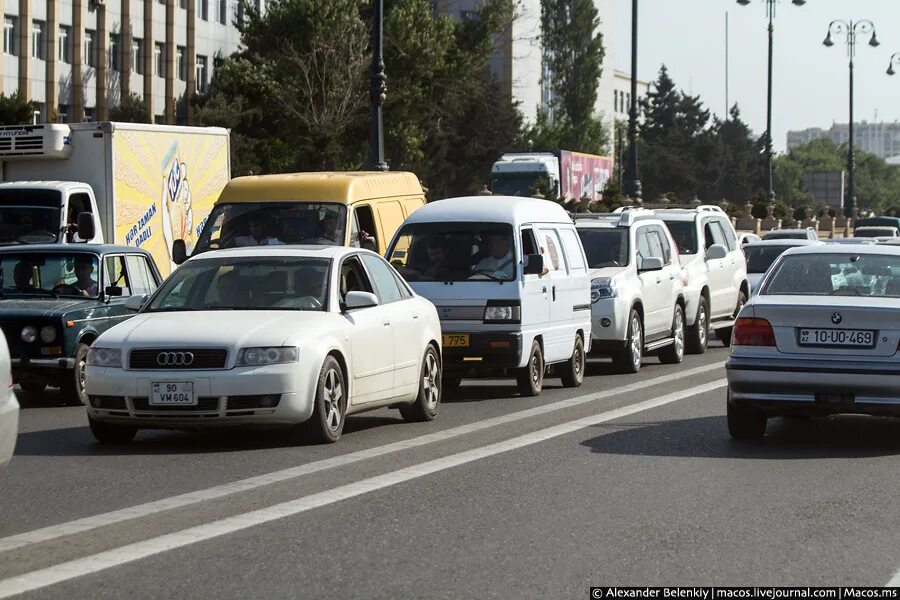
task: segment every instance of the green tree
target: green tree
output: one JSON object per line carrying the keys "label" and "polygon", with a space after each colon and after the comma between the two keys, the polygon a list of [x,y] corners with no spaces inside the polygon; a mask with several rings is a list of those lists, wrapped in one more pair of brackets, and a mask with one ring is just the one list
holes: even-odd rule
{"label": "green tree", "polygon": [[111,108],[109,112],[109,118],[111,121],[131,123],[151,123],[152,119],[149,110],[141,97],[136,94],[132,93],[120,100],[119,104]]}
{"label": "green tree", "polygon": [[0,92],[0,124],[5,125],[20,125],[32,123],[33,118],[33,114],[36,108],[33,102],[27,101],[22,99],[16,91],[8,96]]}
{"label": "green tree", "polygon": [[716,119],[712,131],[715,138],[715,155],[716,185],[713,196],[717,200],[725,199],[740,206],[752,198],[759,186],[761,159],[750,129],[742,120],[738,106],[736,103],[729,111],[730,118],[724,121]]}

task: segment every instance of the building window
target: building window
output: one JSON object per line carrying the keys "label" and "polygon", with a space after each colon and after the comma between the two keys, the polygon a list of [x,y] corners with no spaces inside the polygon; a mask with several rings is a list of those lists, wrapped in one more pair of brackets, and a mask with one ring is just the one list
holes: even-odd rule
{"label": "building window", "polygon": [[196,12],[202,20],[207,21],[209,20],[209,0],[197,0]]}
{"label": "building window", "polygon": [[139,74],[143,74],[143,57],[144,53],[143,46],[144,48],[143,40],[139,38],[133,38],[132,42],[131,59],[131,69],[133,73]]}
{"label": "building window", "polygon": [[217,10],[218,12],[217,17],[217,21],[223,25],[227,23],[227,0],[217,0]]}
{"label": "building window", "polygon": [[222,67],[224,60],[221,56],[216,56],[213,60],[213,74],[215,74]]}
{"label": "building window", "polygon": [[176,70],[177,78],[181,81],[186,81],[186,53],[184,47],[178,46],[176,49],[176,55],[175,59],[176,63]]}
{"label": "building window", "polygon": [[165,47],[163,43],[156,42],[154,45],[154,74],[159,77],[164,78],[165,76]]}
{"label": "building window", "polygon": [[66,123],[70,122],[71,117],[70,112],[71,109],[70,105],[64,104],[59,104],[57,112],[57,122],[62,123]]}
{"label": "building window", "polygon": [[86,122],[91,122],[95,120],[95,107],[85,107],[84,112],[84,118]]}
{"label": "building window", "polygon": [[120,48],[120,38],[119,34],[110,34],[109,39],[109,45],[108,52],[109,56],[108,63],[110,70],[121,71]]}
{"label": "building window", "polygon": [[207,91],[208,75],[208,57],[198,55],[197,57],[195,69],[196,89],[197,93],[204,93]]}
{"label": "building window", "polygon": [[96,32],[91,30],[86,30],[84,37],[84,44],[83,61],[86,66],[94,68],[97,66],[96,53]]}
{"label": "building window", "polygon": [[45,43],[46,38],[45,31],[46,24],[41,21],[34,21],[32,27],[32,45],[31,54],[33,59],[46,60]]}
{"label": "building window", "polygon": [[4,27],[4,54],[17,55],[16,49],[17,33],[17,17],[11,16],[5,16]]}
{"label": "building window", "polygon": [[475,10],[463,10],[460,14],[462,22],[476,22],[480,21],[480,12]]}
{"label": "building window", "polygon": [[60,63],[71,63],[71,27],[67,26],[60,26],[59,28],[57,46],[57,58]]}

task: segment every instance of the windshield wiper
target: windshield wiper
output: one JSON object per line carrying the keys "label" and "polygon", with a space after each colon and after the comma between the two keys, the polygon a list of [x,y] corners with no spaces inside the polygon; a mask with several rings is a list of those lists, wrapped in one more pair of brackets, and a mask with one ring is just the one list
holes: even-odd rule
{"label": "windshield wiper", "polygon": [[473,275],[483,275],[487,276],[491,280],[500,282],[509,281],[506,279],[500,278],[494,275],[492,271],[482,270],[478,270],[473,273]]}

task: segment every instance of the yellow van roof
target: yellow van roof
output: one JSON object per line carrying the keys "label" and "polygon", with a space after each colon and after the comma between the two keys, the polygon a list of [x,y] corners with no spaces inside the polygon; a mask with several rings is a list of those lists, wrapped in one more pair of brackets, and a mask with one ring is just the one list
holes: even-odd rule
{"label": "yellow van roof", "polygon": [[334,202],[348,204],[375,198],[414,195],[422,195],[423,191],[418,179],[414,174],[406,172],[314,172],[241,177],[231,180],[221,192],[218,202],[304,201]]}

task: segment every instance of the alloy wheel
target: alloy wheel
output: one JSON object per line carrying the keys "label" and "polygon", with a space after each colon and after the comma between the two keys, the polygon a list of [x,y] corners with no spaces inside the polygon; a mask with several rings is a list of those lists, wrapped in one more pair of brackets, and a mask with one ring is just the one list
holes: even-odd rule
{"label": "alloy wheel", "polygon": [[440,374],[437,359],[433,353],[429,352],[426,356],[423,377],[423,388],[428,409],[432,411],[438,402],[440,391]]}
{"label": "alloy wheel", "polygon": [[324,400],[325,422],[332,431],[336,431],[340,426],[342,417],[343,389],[339,379],[338,373],[334,369],[330,369],[327,373],[325,378],[324,393]]}
{"label": "alloy wheel", "polygon": [[643,343],[641,325],[638,317],[635,313],[632,318],[631,325],[631,330],[632,336],[631,346],[632,362],[635,367],[639,367],[642,361]]}

